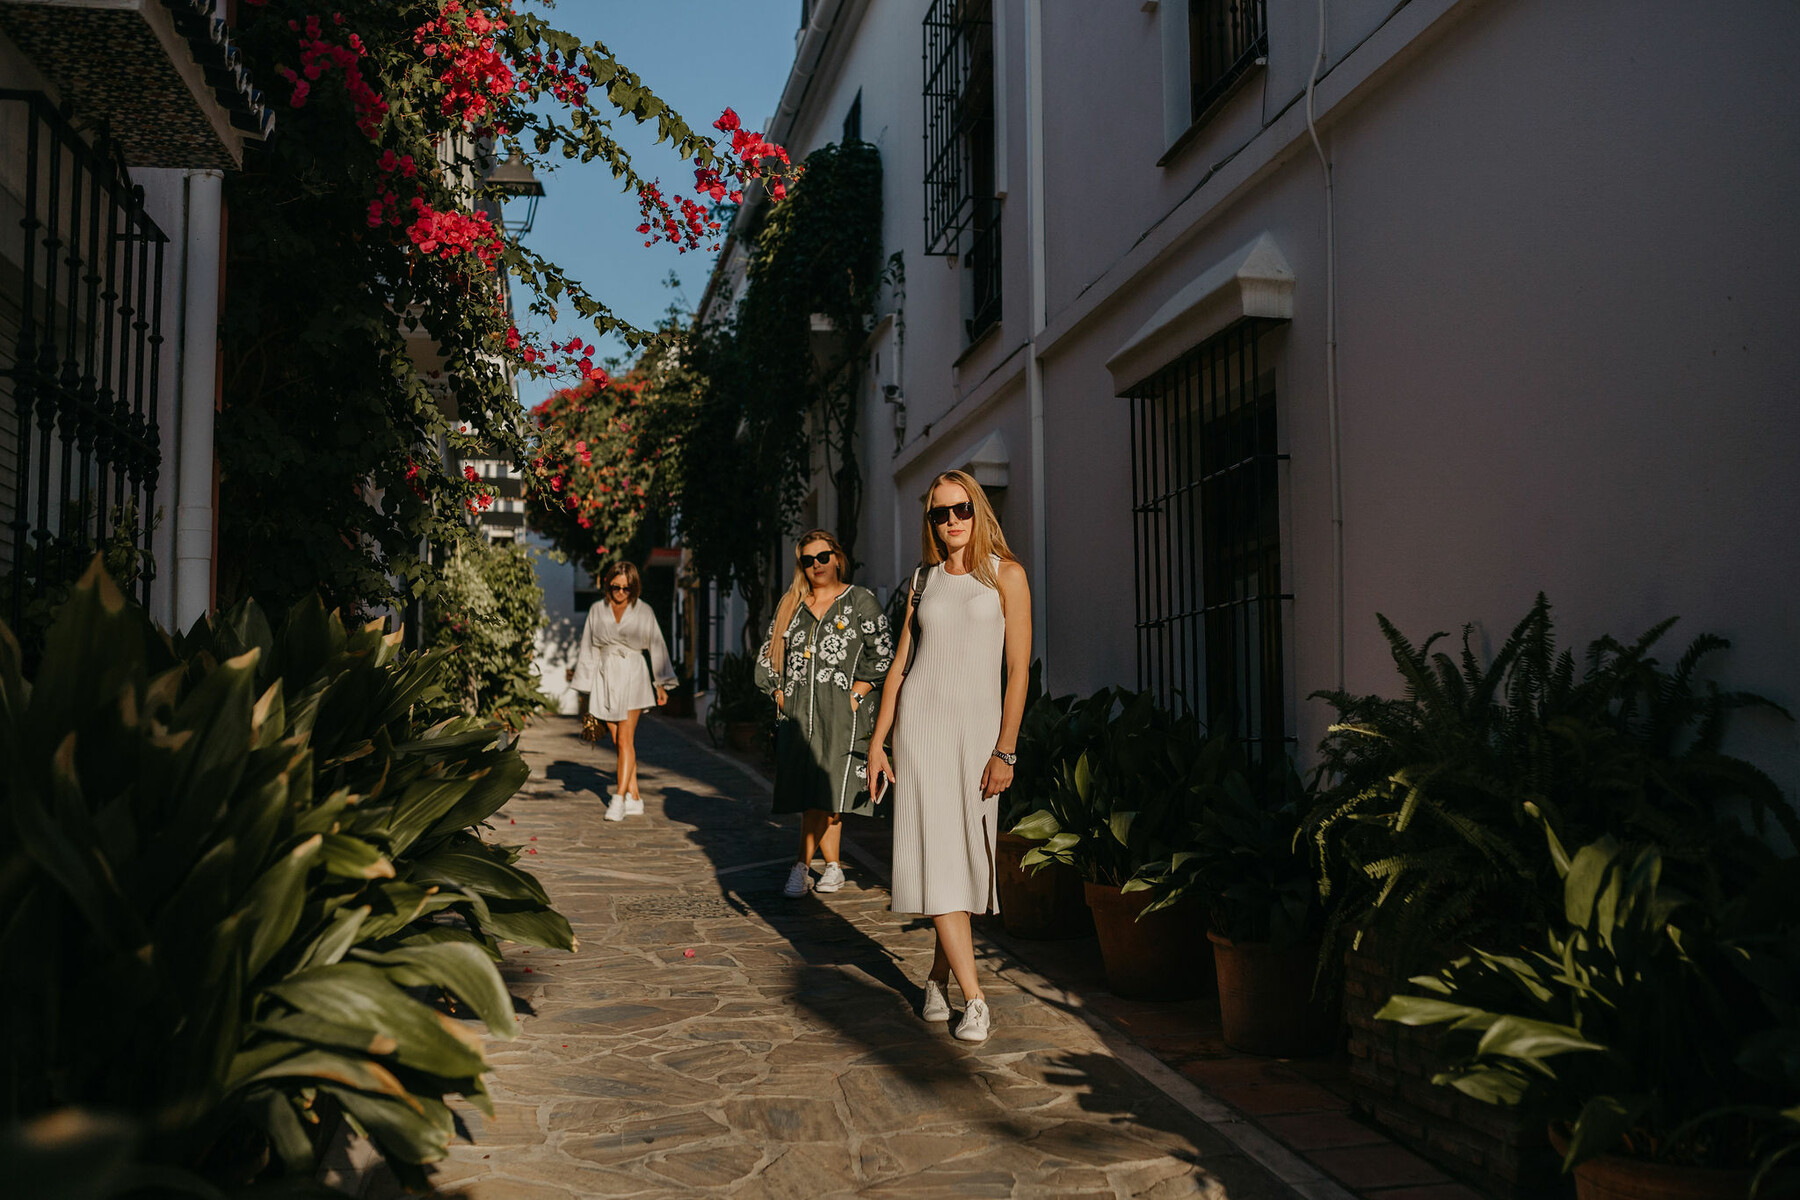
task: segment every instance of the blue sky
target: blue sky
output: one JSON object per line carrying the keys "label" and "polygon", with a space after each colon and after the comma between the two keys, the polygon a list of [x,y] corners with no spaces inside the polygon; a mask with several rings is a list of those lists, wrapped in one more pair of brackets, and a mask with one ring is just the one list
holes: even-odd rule
{"label": "blue sky", "polygon": [[[791,64],[801,8],[799,0],[563,0],[548,15],[555,24],[587,40],[601,40],[697,130],[712,132],[711,123],[726,106],[735,108],[747,128],[761,130],[776,105]],[[540,174],[547,191],[525,243],[559,264],[622,317],[642,327],[654,324],[675,295],[662,283],[673,269],[689,306],[698,301],[715,257],[704,249],[684,255],[665,243],[644,248],[635,194],[622,191],[603,163],[559,162],[552,174]],[[693,169],[654,141],[654,124],[642,127],[628,120],[614,124],[614,133],[644,178],[662,177],[667,192],[691,190]],[[521,378],[521,397],[528,407],[555,389],[552,381]],[[550,340],[565,340],[579,333],[593,340],[592,327],[572,321],[566,309]],[[600,345],[600,357],[624,352],[622,344]],[[517,219],[523,206],[515,202],[508,213]]]}

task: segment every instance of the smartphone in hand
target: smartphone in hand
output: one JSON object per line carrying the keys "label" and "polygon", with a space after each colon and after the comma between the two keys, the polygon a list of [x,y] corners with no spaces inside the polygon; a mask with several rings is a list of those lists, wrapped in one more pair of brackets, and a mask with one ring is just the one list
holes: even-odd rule
{"label": "smartphone in hand", "polygon": [[883,772],[877,775],[873,799],[873,803],[879,805],[884,801],[890,789],[892,778]]}

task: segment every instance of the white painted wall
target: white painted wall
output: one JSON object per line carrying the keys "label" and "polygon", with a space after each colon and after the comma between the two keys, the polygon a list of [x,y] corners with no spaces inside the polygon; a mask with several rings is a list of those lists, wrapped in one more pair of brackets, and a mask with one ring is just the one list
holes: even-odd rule
{"label": "white painted wall", "polygon": [[[1668,657],[1703,629],[1735,641],[1718,674],[1800,710],[1800,623],[1786,599],[1799,589],[1800,341],[1790,334],[1800,290],[1800,114],[1791,103],[1790,49],[1800,43],[1800,8],[1537,0],[1333,0],[1316,107],[1335,170],[1348,685],[1355,690],[1398,690],[1375,612],[1419,637],[1472,620],[1490,648],[1545,589],[1567,646],[1681,614]],[[1044,335],[1049,680],[1058,691],[1136,682],[1127,410],[1103,364],[1166,299],[1254,236],[1270,233],[1296,275],[1293,319],[1276,340],[1282,447],[1291,455],[1283,498],[1285,583],[1294,593],[1287,646],[1291,720],[1303,751],[1317,742],[1329,710],[1306,697],[1337,678],[1325,349],[1325,198],[1301,103],[1319,34],[1312,0],[1268,0],[1270,62],[1166,158],[1160,18],[1135,6],[1043,2],[1047,325]],[[864,560],[895,577],[917,557],[916,497],[927,479],[996,429],[1014,449],[1004,517],[1015,549],[1028,551],[1029,446],[1020,348],[1026,337],[1026,0],[1004,0],[1006,103],[1005,312],[1000,330],[963,358],[955,271],[922,251],[921,0],[863,5],[854,28],[840,29],[786,142],[799,153],[831,139],[860,86],[865,135],[883,148],[888,248],[907,251],[906,442],[889,463],[891,410],[868,392]],[[1800,794],[1800,740],[1793,725],[1757,717],[1741,722],[1738,747]]]}
{"label": "white painted wall", "polygon": [[535,575],[544,593],[543,606],[547,623],[537,636],[534,647],[534,667],[541,691],[554,702],[553,711],[566,715],[578,712],[578,694],[569,684],[567,673],[575,664],[587,611],[576,608],[575,591],[578,583],[587,583],[586,573],[573,562],[553,560],[549,553],[551,542],[528,529],[522,531],[519,540],[532,550]]}

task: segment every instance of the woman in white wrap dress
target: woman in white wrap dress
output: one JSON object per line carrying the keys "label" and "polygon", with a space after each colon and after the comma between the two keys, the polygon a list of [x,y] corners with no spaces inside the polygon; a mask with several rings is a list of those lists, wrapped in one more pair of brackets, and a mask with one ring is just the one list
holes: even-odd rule
{"label": "woman in white wrap dress", "polygon": [[[991,1019],[976,972],[970,914],[997,912],[993,852],[997,831],[997,796],[1011,784],[1027,689],[1032,637],[1028,583],[978,482],[962,471],[940,474],[928,489],[922,536],[923,560],[909,599],[909,614],[885,686],[866,761],[871,790],[879,800],[883,779],[892,783],[895,796],[891,887],[894,912],[931,916],[937,933],[936,955],[924,989],[923,1018],[930,1022],[950,1019],[945,987],[953,973],[967,1004],[954,1036],[977,1043],[988,1038]],[[883,747],[893,730],[893,766]]]}
{"label": "woman in white wrap dress", "polygon": [[[676,682],[663,634],[652,610],[639,599],[641,579],[635,564],[624,562],[608,566],[601,576],[607,595],[589,609],[571,685],[581,694],[581,713],[593,712],[608,728],[617,752],[617,779],[604,819],[614,821],[644,812],[638,790],[635,730],[643,709],[666,703],[668,691]],[[647,652],[650,657],[648,668],[643,655]]]}

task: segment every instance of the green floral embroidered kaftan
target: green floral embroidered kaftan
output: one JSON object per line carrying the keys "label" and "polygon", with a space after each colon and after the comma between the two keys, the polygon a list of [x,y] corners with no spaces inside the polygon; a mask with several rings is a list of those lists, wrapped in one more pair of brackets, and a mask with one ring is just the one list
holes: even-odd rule
{"label": "green floral embroidered kaftan", "polygon": [[[757,659],[757,681],[769,694],[782,693],[782,709],[778,721],[774,812],[789,813],[811,809],[866,814],[874,811],[867,792],[866,754],[880,700],[879,687],[891,665],[894,647],[886,616],[872,592],[850,584],[818,620],[804,603],[798,605],[785,633],[785,668],[778,673],[772,664],[773,624]],[[852,685],[860,680],[876,687],[858,703],[853,701]]]}

